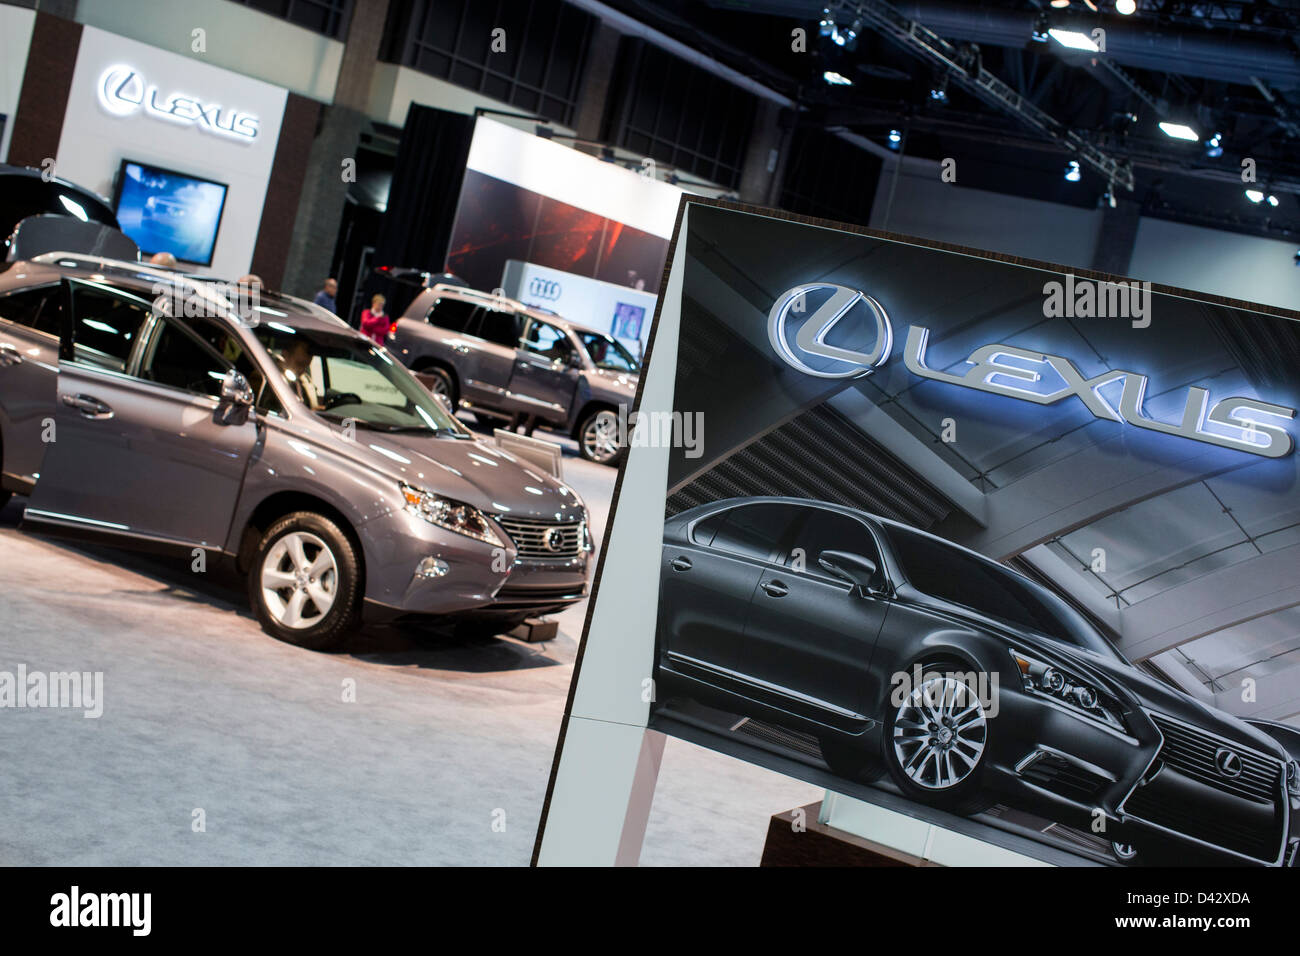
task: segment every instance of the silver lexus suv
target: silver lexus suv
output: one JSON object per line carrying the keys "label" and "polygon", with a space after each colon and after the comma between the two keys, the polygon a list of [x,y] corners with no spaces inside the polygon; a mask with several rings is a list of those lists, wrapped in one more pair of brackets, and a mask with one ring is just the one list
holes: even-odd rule
{"label": "silver lexus suv", "polygon": [[435,392],[456,407],[471,409],[479,419],[525,415],[574,437],[587,460],[617,466],[625,451],[620,436],[619,408],[633,405],[640,372],[638,361],[613,337],[511,299],[457,286],[438,284],[422,292],[390,328],[387,346]]}
{"label": "silver lexus suv", "polygon": [[586,595],[591,546],[585,507],[573,490],[522,461],[478,441],[398,360],[331,315],[281,296],[239,311],[223,287],[130,262],[53,253],[0,265],[0,506],[13,492],[28,496],[24,526],[177,551],[190,560],[204,553],[231,561],[246,577],[250,603],[266,632],[311,649],[333,646],[361,621],[437,614],[466,629],[499,634],[530,616],[561,609]]}

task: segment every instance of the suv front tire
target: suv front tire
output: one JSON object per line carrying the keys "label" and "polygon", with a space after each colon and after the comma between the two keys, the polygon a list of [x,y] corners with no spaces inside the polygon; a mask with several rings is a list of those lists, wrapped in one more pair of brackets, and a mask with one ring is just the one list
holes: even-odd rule
{"label": "suv front tire", "polygon": [[338,646],[357,625],[362,594],[360,564],[355,547],[346,534],[330,519],[312,512],[296,512],[274,521],[262,536],[248,573],[249,600],[263,630],[282,641],[314,650],[323,650]]}

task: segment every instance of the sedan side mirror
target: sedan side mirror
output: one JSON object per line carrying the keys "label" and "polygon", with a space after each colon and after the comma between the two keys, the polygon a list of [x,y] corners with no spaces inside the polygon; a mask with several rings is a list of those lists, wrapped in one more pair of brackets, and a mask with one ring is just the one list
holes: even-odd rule
{"label": "sedan side mirror", "polygon": [[854,585],[861,595],[866,595],[872,591],[878,579],[878,565],[874,560],[855,553],[831,550],[821,551],[818,557],[818,564],[831,574]]}
{"label": "sedan side mirror", "polygon": [[252,389],[244,375],[235,369],[230,369],[225,374],[222,380],[219,403],[214,413],[214,420],[219,424],[241,425],[245,423],[256,398]]}

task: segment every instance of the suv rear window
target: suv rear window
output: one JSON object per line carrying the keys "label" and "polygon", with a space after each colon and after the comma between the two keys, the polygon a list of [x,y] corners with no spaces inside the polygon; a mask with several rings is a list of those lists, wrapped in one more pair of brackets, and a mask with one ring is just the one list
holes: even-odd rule
{"label": "suv rear window", "polygon": [[435,301],[426,315],[426,321],[441,328],[455,332],[466,332],[477,306],[470,302],[453,298],[443,298]]}
{"label": "suv rear window", "polygon": [[499,345],[514,347],[519,344],[521,333],[521,316],[514,312],[485,308],[481,310],[479,318],[474,327],[469,330],[470,334]]}
{"label": "suv rear window", "polygon": [[59,290],[57,286],[49,286],[41,288],[20,290],[0,297],[0,317],[32,329],[55,336],[59,336],[58,319]]}

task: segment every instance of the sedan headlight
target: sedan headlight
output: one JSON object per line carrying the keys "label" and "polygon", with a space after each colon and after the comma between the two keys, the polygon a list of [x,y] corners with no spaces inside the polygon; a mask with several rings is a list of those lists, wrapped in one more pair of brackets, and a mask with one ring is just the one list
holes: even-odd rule
{"label": "sedan headlight", "polygon": [[1049,698],[1084,716],[1120,730],[1126,729],[1119,717],[1120,706],[1118,702],[1091,683],[1076,676],[1064,669],[1013,649],[1011,655],[1020,673],[1024,689],[1028,692]]}
{"label": "sedan headlight", "polygon": [[505,546],[483,512],[471,505],[435,494],[403,483],[401,487],[406,504],[406,510],[437,526],[461,535],[499,547]]}

